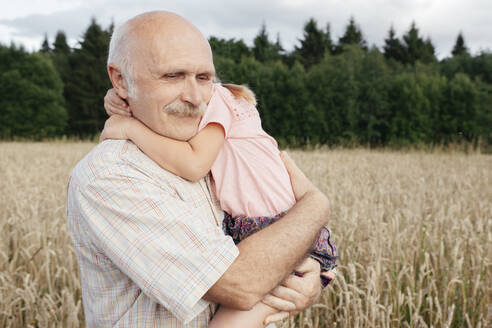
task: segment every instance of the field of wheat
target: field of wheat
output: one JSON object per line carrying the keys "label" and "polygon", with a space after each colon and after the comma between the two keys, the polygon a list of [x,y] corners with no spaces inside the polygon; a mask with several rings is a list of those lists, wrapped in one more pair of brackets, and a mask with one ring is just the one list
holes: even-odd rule
{"label": "field of wheat", "polygon": [[[332,205],[331,230],[340,251],[339,277],[322,294],[317,304],[296,317],[285,320],[277,325],[282,328],[299,327],[492,327],[492,156],[476,154],[373,151],[360,150],[342,150],[292,151],[291,155],[305,172],[330,198]],[[65,205],[66,186],[70,170],[94,145],[90,143],[53,142],[49,143],[0,143],[0,327],[78,327],[84,325],[84,319],[77,262],[70,239],[66,232]]]}

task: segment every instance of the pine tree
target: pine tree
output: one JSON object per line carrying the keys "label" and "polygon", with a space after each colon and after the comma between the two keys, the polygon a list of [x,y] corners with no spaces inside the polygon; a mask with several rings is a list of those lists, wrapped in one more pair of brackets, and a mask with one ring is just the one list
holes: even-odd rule
{"label": "pine tree", "polygon": [[45,33],[44,39],[42,44],[41,49],[40,51],[44,53],[50,53],[51,51],[51,49],[49,45],[48,38],[47,34]]}
{"label": "pine tree", "polygon": [[325,43],[325,52],[330,52],[328,53],[333,54],[334,50],[334,46],[331,35],[331,28],[330,23],[327,23],[326,28],[324,34],[325,35],[324,39]]}
{"label": "pine tree", "polygon": [[58,31],[55,37],[55,41],[53,43],[53,50],[51,55],[53,63],[64,84],[64,94],[65,100],[68,96],[66,86],[70,77],[70,71],[69,58],[71,54],[71,50],[66,40],[66,34],[62,31]]}
{"label": "pine tree", "polygon": [[384,54],[385,58],[389,59],[392,58],[395,60],[402,62],[404,61],[404,50],[400,41],[396,36],[395,31],[393,26],[391,26],[388,34],[388,38],[386,39],[385,40],[385,44],[383,48],[384,50]]}
{"label": "pine tree", "polygon": [[304,31],[303,38],[299,40],[301,44],[300,47],[295,46],[295,50],[297,53],[299,61],[303,64],[306,69],[308,69],[312,66],[320,62],[324,55],[327,50],[326,48],[327,44],[326,35],[322,30],[318,29],[316,21],[312,17],[304,26]]}
{"label": "pine tree", "polygon": [[285,54],[285,50],[281,44],[280,33],[277,33],[277,35],[275,43],[273,47],[275,52],[281,57]]}
{"label": "pine tree", "polygon": [[68,45],[65,33],[62,31],[58,31],[55,37],[55,41],[53,43],[53,52],[56,53],[60,53],[66,55],[70,54],[70,48]]}
{"label": "pine tree", "polygon": [[262,62],[266,62],[273,61],[281,59],[281,55],[276,45],[270,42],[265,23],[263,23],[258,35],[254,38],[253,43],[254,45],[252,51],[254,56],[258,61]]}
{"label": "pine tree", "polygon": [[422,61],[425,63],[430,63],[436,60],[435,53],[435,48],[429,36],[425,41],[424,46],[425,51],[424,54],[426,54],[422,57]]}
{"label": "pine tree", "polygon": [[253,41],[254,46],[253,47],[253,54],[256,59],[261,62],[262,62],[266,61],[268,54],[270,43],[268,39],[268,36],[265,23],[263,23],[261,28],[259,32]]}
{"label": "pine tree", "polygon": [[453,56],[468,55],[468,50],[465,44],[464,38],[461,32],[458,35],[456,42],[453,48],[452,53]]}
{"label": "pine tree", "polygon": [[69,122],[71,132],[78,135],[93,135],[101,131],[107,117],[103,107],[103,99],[106,92],[111,86],[106,70],[107,53],[110,37],[111,25],[107,30],[103,30],[93,18],[91,23],[85,32],[80,43],[80,49],[75,49],[69,58],[70,70],[70,74],[66,83],[65,93],[69,115]]}
{"label": "pine tree", "polygon": [[348,45],[353,45],[353,44],[357,45],[364,50],[367,50],[367,43],[363,37],[362,30],[356,25],[354,17],[351,17],[349,23],[346,28],[344,35],[339,39],[336,52],[339,53],[343,52],[343,46]]}
{"label": "pine tree", "polygon": [[409,30],[403,37],[404,42],[403,49],[404,47],[405,57],[404,62],[408,64],[415,64],[416,61],[420,61],[424,63],[429,63],[435,60],[434,47],[429,37],[425,42],[420,36],[418,28],[417,29],[416,25],[413,21]]}

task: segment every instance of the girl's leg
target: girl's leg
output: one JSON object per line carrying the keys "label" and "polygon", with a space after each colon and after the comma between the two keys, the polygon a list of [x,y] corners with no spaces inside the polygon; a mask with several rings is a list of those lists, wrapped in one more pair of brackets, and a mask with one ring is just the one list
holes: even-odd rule
{"label": "girl's leg", "polygon": [[240,311],[221,306],[213,317],[209,324],[208,328],[233,328],[237,327],[244,328],[264,328],[263,321],[269,315],[278,312],[277,310],[259,301],[250,311]]}

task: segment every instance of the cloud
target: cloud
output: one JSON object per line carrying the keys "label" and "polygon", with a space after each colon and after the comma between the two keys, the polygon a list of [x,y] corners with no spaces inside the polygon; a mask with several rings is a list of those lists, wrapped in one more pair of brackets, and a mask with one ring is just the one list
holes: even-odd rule
{"label": "cloud", "polygon": [[69,36],[74,37],[80,36],[83,32],[84,28],[90,24],[90,19],[92,12],[88,9],[83,8],[79,9],[74,9],[43,15],[39,14],[35,14],[8,20],[4,19],[0,20],[0,24],[16,30],[13,33],[14,36],[30,37],[38,37],[46,33],[49,35],[54,35],[57,31],[62,30]]}
{"label": "cloud", "polygon": [[4,32],[0,34],[0,41],[5,39],[7,29],[11,38],[18,40],[25,39],[41,39],[45,32],[51,37],[59,30],[64,30],[69,39],[76,40],[80,38],[94,16],[103,27],[108,26],[112,20],[118,24],[140,13],[151,10],[170,10],[182,15],[191,21],[207,36],[242,39],[249,45],[265,21],[267,30],[273,41],[279,32],[283,47],[290,51],[302,36],[303,26],[310,17],[316,18],[319,27],[324,28],[330,22],[332,37],[335,42],[343,34],[349,19],[352,15],[361,28],[368,43],[382,46],[392,24],[399,37],[409,29],[411,22],[415,21],[422,35],[431,38],[441,58],[449,54],[459,31],[463,31],[468,45],[474,51],[492,46],[492,41],[489,37],[492,23],[490,16],[492,9],[492,0],[473,0],[465,2],[458,0],[345,0],[259,0],[239,1],[207,0],[170,1],[154,0],[137,1],[121,0],[84,0],[86,1],[70,0],[60,11],[53,11],[55,1],[51,0],[50,12],[45,11],[41,14],[31,14],[21,17],[0,20]]}

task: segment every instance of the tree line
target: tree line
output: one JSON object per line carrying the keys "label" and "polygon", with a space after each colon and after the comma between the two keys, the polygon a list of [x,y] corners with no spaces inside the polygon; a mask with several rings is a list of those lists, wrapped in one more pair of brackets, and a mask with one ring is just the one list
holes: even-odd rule
{"label": "tree line", "polygon": [[[279,34],[274,40],[269,36],[266,26],[262,25],[251,46],[246,45],[243,40],[209,37],[217,73],[221,81],[249,85],[257,95],[263,128],[285,146],[301,146],[311,144],[361,144],[373,146],[402,146],[424,144],[443,144],[462,141],[491,144],[492,138],[492,53],[485,51],[471,56],[462,33],[458,34],[451,56],[440,61],[436,58],[434,46],[430,38],[424,38],[414,22],[402,36],[397,36],[391,26],[382,48],[368,45],[359,25],[351,17],[343,35],[336,40],[332,37],[329,23],[324,29],[312,18],[305,23],[302,36],[292,52],[283,48]],[[42,139],[63,136],[91,137],[101,132],[106,116],[102,105],[106,90],[111,87],[106,71],[106,62],[109,40],[114,28],[112,24],[104,30],[93,18],[76,48],[70,48],[63,30],[58,32],[50,44],[47,34],[40,50],[30,54],[21,47],[0,45],[0,139],[20,138]]]}

